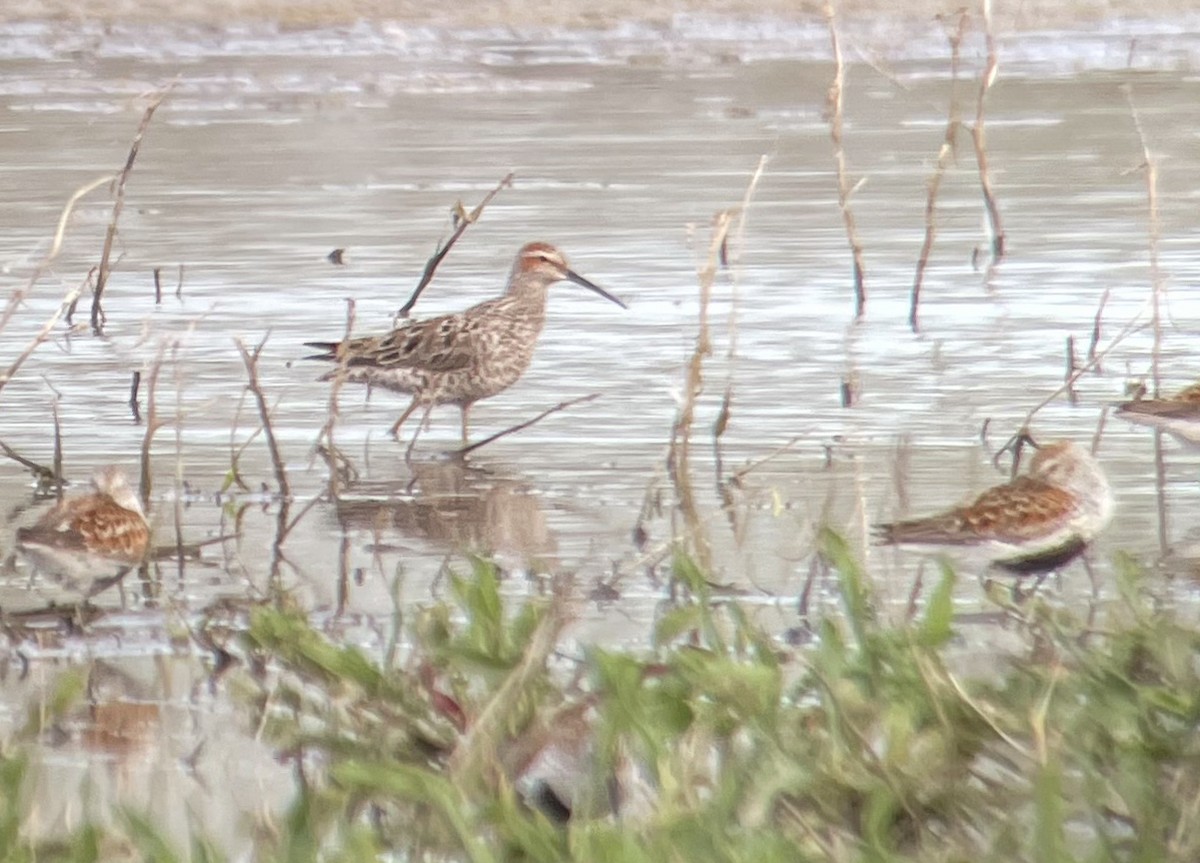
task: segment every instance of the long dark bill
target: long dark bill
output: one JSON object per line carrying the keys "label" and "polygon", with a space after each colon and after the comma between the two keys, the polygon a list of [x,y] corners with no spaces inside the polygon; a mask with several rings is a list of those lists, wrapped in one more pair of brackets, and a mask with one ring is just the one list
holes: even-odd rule
{"label": "long dark bill", "polygon": [[574,283],[590,290],[623,308],[628,308],[625,302],[569,269],[564,270],[564,277],[568,280]]}

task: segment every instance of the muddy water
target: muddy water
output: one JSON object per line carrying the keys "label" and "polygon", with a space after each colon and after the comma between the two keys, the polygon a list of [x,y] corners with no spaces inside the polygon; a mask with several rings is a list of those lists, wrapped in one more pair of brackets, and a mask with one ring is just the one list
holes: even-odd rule
{"label": "muddy water", "polygon": [[[1141,148],[1122,86],[1128,81],[1159,170],[1160,268],[1168,283],[1162,371],[1170,388],[1196,378],[1200,259],[1193,249],[1200,143],[1188,122],[1198,98],[1200,40],[1151,24],[1001,39],[1004,64],[987,106],[988,147],[1009,253],[990,274],[971,261],[988,240],[968,137],[941,185],[938,241],[927,272],[919,335],[907,328],[908,298],[922,237],[924,192],[944,131],[951,91],[947,50],[936,31],[860,63],[850,41],[845,140],[867,270],[868,316],[854,325],[849,253],[837,205],[823,101],[830,74],[824,31],[809,26],[692,25],[688,32],[619,28],[602,34],[412,31],[395,25],[282,33],[259,29],[81,28],[15,23],[0,31],[0,266],[4,294],[26,285],[71,191],[122,164],[150,88],[175,82],[149,129],[128,186],[104,339],[59,327],[0,395],[0,439],[32,460],[51,461],[55,395],[68,476],[81,480],[105,462],[136,468],[144,432],[127,407],[131,375],[163,358],[155,399],[166,424],[153,446],[156,543],[226,538],[190,560],[161,559],[152,584],[129,583],[97,599],[115,612],[84,635],[47,637],[34,651],[31,677],[9,687],[8,720],[66,664],[104,660],[100,674],[116,702],[156,707],[116,719],[139,743],[97,758],[85,733],[47,752],[46,788],[90,784],[104,796],[155,786],[155,800],[186,802],[226,839],[245,827],[234,815],[251,804],[206,793],[271,762],[226,721],[235,708],[205,687],[197,650],[177,633],[213,602],[290,591],[337,637],[377,647],[394,608],[443,595],[443,572],[471,549],[495,555],[511,568],[510,594],[538,593],[548,571],[578,574],[578,638],[642,647],[664,593],[657,553],[674,531],[663,460],[698,316],[698,280],[715,212],[740,202],[761,156],[768,159],[730,269],[718,278],[709,314],[714,342],[697,411],[695,481],[717,580],[744,594],[765,627],[781,635],[799,624],[795,602],[810,572],[815,528],[827,523],[847,533],[869,562],[881,593],[901,614],[923,559],[862,546],[868,521],[948,504],[1001,479],[979,434],[996,447],[1062,382],[1067,337],[1084,353],[1104,294],[1100,345],[1145,315],[1152,278]],[[476,202],[511,169],[517,176],[450,255],[416,309],[418,316],[462,308],[498,292],[515,248],[533,238],[559,244],[578,271],[629,301],[628,312],[565,285],[555,289],[535,365],[513,389],[475,407],[475,434],[496,432],[569,398],[600,396],[482,449],[464,466],[439,457],[457,438],[457,411],[438,409],[411,466],[385,432],[405,403],[393,394],[343,390],[336,439],[360,474],[338,503],[317,502],[274,556],[278,503],[258,490],[276,485],[234,339],[263,346],[259,371],[299,509],[325,489],[326,468],[312,453],[330,397],[301,343],[340,336],[353,298],[356,333],[385,330],[447,227],[452,204]],[[1196,455],[1166,443],[1165,528],[1156,503],[1151,435],[1110,419],[1099,451],[1118,491],[1119,517],[1095,549],[1096,595],[1111,594],[1111,554],[1121,548],[1152,564],[1161,558],[1160,534],[1177,553],[1200,518]],[[7,365],[97,260],[112,201],[100,191],[75,210],[64,247],[0,336],[0,361]],[[1078,386],[1078,403],[1056,398],[1033,421],[1038,435],[1090,439],[1106,406],[1149,372],[1151,332],[1137,325]],[[722,456],[727,471],[752,465],[726,513],[717,496],[710,430],[727,384],[734,395]],[[0,461],[5,556],[17,526],[37,517],[27,473]],[[0,607],[26,609],[63,596],[14,557],[0,586]],[[963,632],[967,653],[1003,644],[1005,632],[986,616]],[[1065,603],[1091,602],[1094,587],[1075,569],[1048,589]],[[973,574],[958,587],[964,613],[989,609]],[[1162,578],[1163,594],[1191,603],[1190,580]],[[251,491],[223,490],[234,454]],[[653,500],[645,544],[635,547],[633,531],[647,499]],[[983,62],[974,37],[963,55],[968,78]],[[810,595],[814,607],[835,605],[827,578]],[[179,765],[201,740],[206,744],[191,773]],[[854,381],[858,402],[842,406],[842,382]],[[1139,34],[1133,72],[1124,71],[1132,32]],[[79,816],[64,802],[48,826]],[[153,269],[162,268],[163,302],[155,303]],[[971,113],[975,80],[959,92]],[[343,267],[325,257],[346,248]]]}

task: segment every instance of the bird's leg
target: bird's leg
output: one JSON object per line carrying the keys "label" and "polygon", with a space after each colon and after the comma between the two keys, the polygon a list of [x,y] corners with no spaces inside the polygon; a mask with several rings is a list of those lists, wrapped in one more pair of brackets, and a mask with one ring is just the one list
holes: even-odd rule
{"label": "bird's leg", "polygon": [[399,418],[391,428],[389,433],[394,439],[399,440],[399,430],[402,425],[415,410],[420,402],[420,395],[416,394],[409,406],[405,409]]}
{"label": "bird's leg", "polygon": [[461,443],[462,447],[466,447],[469,443],[468,426],[468,416],[471,405],[469,403],[465,403],[460,406],[461,414]]}

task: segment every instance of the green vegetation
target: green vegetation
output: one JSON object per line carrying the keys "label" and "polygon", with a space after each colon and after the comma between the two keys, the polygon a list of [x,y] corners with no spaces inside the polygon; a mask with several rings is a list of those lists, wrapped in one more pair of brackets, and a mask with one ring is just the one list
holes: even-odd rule
{"label": "green vegetation", "polygon": [[[954,573],[945,567],[918,620],[900,626],[881,623],[867,577],[839,536],[825,534],[822,553],[837,572],[846,615],[818,622],[812,646],[792,651],[751,625],[737,604],[712,598],[702,572],[686,557],[674,562],[677,604],[661,616],[646,656],[590,647],[565,658],[560,636],[567,619],[566,592],[510,610],[502,603],[497,570],[484,560],[453,581],[454,603],[426,608],[410,623],[411,649],[389,668],[353,648],[331,644],[295,608],[261,607],[242,636],[241,668],[230,678],[246,693],[252,722],[295,767],[297,795],[274,829],[255,838],[255,858],[264,860],[679,861],[1041,861],[1096,860],[1193,861],[1200,858],[1200,631],[1155,604],[1131,561],[1118,561],[1119,595],[1100,626],[1038,597],[1005,608],[1029,649],[1000,659],[986,679],[966,679],[952,670]],[[117,823],[34,846],[22,832],[26,755],[17,739],[0,759],[0,860],[215,859],[220,855],[199,839],[187,855],[174,851],[145,819],[123,812]],[[65,677],[59,711],[80,688]]]}

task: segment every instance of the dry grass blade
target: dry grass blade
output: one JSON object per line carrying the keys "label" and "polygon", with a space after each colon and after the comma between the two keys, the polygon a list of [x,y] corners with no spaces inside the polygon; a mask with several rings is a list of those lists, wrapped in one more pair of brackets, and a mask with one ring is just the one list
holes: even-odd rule
{"label": "dry grass blade", "polygon": [[432,280],[437,268],[467,228],[478,220],[486,207],[502,189],[511,187],[515,174],[510,172],[497,184],[471,212],[467,213],[460,206],[456,213],[456,227],[448,241],[439,247],[433,256],[428,260],[418,285],[409,299],[396,313],[396,318],[406,318],[424,290]]}
{"label": "dry grass blade", "polygon": [[48,339],[52,330],[78,299],[95,270],[93,269],[88,274],[83,283],[74,288],[65,295],[59,307],[47,320],[39,331],[18,356],[0,376],[0,391],[8,384],[28,358],[32,355],[36,348]]}
{"label": "dry grass blade", "polygon": [[159,416],[157,401],[157,386],[168,343],[164,340],[159,346],[154,359],[147,373],[147,402],[144,433],[140,453],[140,474],[139,491],[143,506],[148,509],[152,490],[151,451],[153,440],[157,432],[165,423]]}
{"label": "dry grass blade", "polygon": [[247,385],[255,399],[258,408],[263,430],[276,478],[280,497],[286,500],[291,498],[290,485],[285,467],[270,420],[270,411],[259,381],[257,364],[262,351],[270,333],[250,352],[239,338],[234,340],[246,368],[248,379]]}
{"label": "dry grass blade", "polygon": [[134,137],[124,167],[116,177],[115,198],[112,214],[107,229],[97,276],[97,281],[93,292],[90,321],[93,332],[100,334],[103,324],[102,297],[110,272],[111,253],[124,203],[125,186],[139,151],[143,137],[156,110],[173,87],[169,86],[157,91],[152,97],[144,112]]}
{"label": "dry grass blade", "polygon": [[844,64],[836,27],[834,6],[832,0],[825,0],[824,13],[829,28],[834,64],[834,76],[827,95],[827,109],[836,166],[839,206],[852,253],[855,297],[855,320],[863,319],[866,304],[865,275],[862,244],[857,235],[856,222],[849,202],[854,190],[850,187],[843,144],[843,114]]}
{"label": "dry grass blade", "polygon": [[106,175],[81,186],[71,195],[60,214],[50,249],[35,269],[24,287],[13,292],[0,319],[0,332],[4,329],[15,312],[33,286],[57,256],[61,249],[68,222],[76,204],[87,194],[112,181],[113,175]]}

